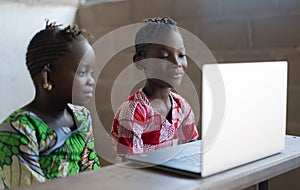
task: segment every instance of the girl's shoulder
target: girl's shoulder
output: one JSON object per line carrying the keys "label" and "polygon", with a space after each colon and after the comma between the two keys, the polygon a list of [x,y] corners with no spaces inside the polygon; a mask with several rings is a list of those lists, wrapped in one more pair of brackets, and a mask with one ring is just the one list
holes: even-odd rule
{"label": "girl's shoulder", "polygon": [[19,121],[24,123],[28,123],[36,121],[42,121],[37,115],[29,111],[27,111],[22,109],[18,109],[13,112],[2,122],[1,121],[1,126],[5,124],[6,123],[16,122]]}
{"label": "girl's shoulder", "polygon": [[72,113],[76,116],[82,116],[87,117],[91,114],[90,113],[89,111],[86,107],[72,104],[68,104],[68,107]]}
{"label": "girl's shoulder", "polygon": [[18,109],[9,115],[0,125],[0,132],[5,133],[13,133],[22,134],[25,136],[29,136],[27,137],[31,139],[29,140],[34,140],[35,138],[35,134],[40,133],[44,131],[49,131],[49,129],[46,123],[35,114],[29,111],[21,109]]}
{"label": "girl's shoulder", "polygon": [[137,119],[140,120],[145,120],[145,119],[149,113],[150,103],[146,96],[143,92],[142,90],[138,90],[132,94],[123,102],[122,103],[118,109],[116,114],[115,117],[116,118],[119,120],[125,120],[132,121]]}
{"label": "girl's shoulder", "polygon": [[22,115],[24,111],[22,109],[18,109],[16,110],[8,116],[7,117],[4,121],[1,122],[1,126],[2,125],[5,123],[15,120],[17,116],[18,117],[20,115]]}
{"label": "girl's shoulder", "polygon": [[120,105],[119,109],[135,109],[137,105],[141,105],[146,106],[150,105],[150,102],[147,97],[143,92],[142,90],[137,90],[137,91],[130,95],[126,100],[122,102],[121,107]]}
{"label": "girl's shoulder", "polygon": [[173,92],[170,92],[170,95],[175,103],[181,108],[186,108],[190,107],[190,105],[187,100],[178,94]]}

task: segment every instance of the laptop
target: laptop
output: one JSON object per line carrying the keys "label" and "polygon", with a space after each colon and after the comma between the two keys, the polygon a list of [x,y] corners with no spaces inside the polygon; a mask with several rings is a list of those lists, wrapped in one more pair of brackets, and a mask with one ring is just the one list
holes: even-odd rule
{"label": "laptop", "polygon": [[286,125],[287,83],[287,69],[288,63],[284,61],[268,62],[230,63],[206,64],[203,66],[202,83],[202,109],[201,118],[202,140],[192,142],[158,150],[144,154],[124,157],[127,160],[148,167],[153,167],[173,172],[195,177],[199,176],[204,177],[211,175],[280,153],[284,148],[285,143]]}

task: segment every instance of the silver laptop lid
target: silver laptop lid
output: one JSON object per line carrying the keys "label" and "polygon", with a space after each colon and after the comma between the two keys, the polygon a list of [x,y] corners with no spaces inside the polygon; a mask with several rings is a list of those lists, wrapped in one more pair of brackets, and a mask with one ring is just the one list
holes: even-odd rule
{"label": "silver laptop lid", "polygon": [[268,156],[278,153],[284,148],[284,138],[286,131],[286,112],[287,90],[287,61],[281,61],[279,62],[271,62],[210,64],[204,65],[203,70],[202,105],[202,162],[202,176],[207,176],[222,171]]}

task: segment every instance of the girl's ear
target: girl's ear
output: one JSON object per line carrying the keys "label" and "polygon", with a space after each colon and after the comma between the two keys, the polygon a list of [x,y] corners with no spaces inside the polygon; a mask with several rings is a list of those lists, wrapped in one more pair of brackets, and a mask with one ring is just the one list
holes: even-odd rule
{"label": "girl's ear", "polygon": [[46,67],[45,65],[42,71],[42,74],[43,88],[47,89],[49,92],[52,88],[52,84],[50,80],[50,74],[51,70],[50,70],[49,66],[46,65]]}
{"label": "girl's ear", "polygon": [[141,62],[140,62],[143,58],[144,57],[140,54],[135,54],[133,57],[133,61],[137,69],[141,70],[142,72],[144,69],[144,68]]}

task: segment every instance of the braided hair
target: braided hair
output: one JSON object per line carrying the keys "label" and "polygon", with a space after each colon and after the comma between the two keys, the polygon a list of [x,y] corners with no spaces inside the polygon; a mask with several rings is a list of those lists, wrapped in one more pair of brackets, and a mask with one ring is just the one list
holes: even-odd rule
{"label": "braided hair", "polygon": [[72,41],[77,40],[84,39],[84,37],[81,30],[80,30],[75,26],[71,27],[70,25],[64,28],[60,28],[61,25],[56,25],[56,22],[50,23],[48,19],[46,22],[46,28],[42,30],[35,34],[35,35],[31,40],[28,46],[26,56],[26,64],[32,78],[38,73],[41,72],[44,66],[50,67],[51,63],[60,57],[69,53],[70,53],[72,46]]}
{"label": "braided hair", "polygon": [[135,45],[136,53],[137,55],[141,55],[145,50],[147,46],[154,43],[155,41],[154,39],[160,34],[164,32],[168,32],[173,31],[179,33],[181,37],[181,35],[177,27],[176,22],[169,17],[161,17],[163,18],[157,17],[153,17],[155,18],[150,18],[144,19],[144,25],[140,28],[135,37]]}

